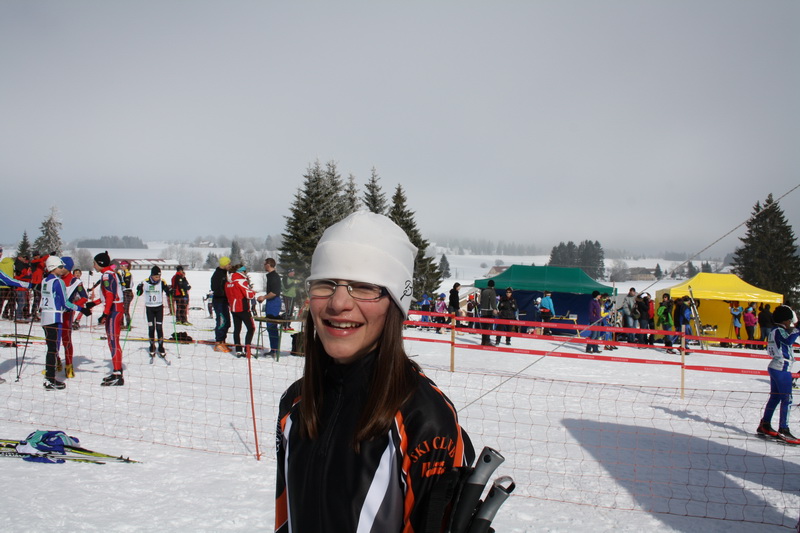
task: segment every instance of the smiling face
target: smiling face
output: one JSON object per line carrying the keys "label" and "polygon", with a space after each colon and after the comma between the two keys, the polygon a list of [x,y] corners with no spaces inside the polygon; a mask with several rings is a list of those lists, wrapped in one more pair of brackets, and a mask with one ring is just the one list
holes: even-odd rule
{"label": "smiling face", "polygon": [[[330,298],[311,298],[310,309],[317,334],[325,349],[326,353],[338,363],[345,364],[352,363],[376,348],[383,331],[389,306],[393,304],[388,296],[372,301],[358,301],[351,297],[345,286],[338,286]],[[347,280],[334,280],[338,283],[347,283]]]}

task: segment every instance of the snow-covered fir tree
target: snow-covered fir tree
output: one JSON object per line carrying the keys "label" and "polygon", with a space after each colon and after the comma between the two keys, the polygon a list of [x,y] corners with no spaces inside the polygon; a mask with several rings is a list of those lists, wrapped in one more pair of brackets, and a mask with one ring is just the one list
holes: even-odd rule
{"label": "snow-covered fir tree", "polygon": [[48,254],[60,256],[62,253],[62,248],[63,244],[60,235],[60,231],[62,227],[57,207],[53,206],[50,211],[50,213],[40,226],[41,235],[35,241],[33,245],[34,249],[42,254]]}
{"label": "snow-covered fir tree", "polygon": [[747,230],[745,236],[739,239],[743,245],[735,250],[732,263],[733,271],[745,281],[758,287],[784,295],[789,305],[798,303],[800,280],[800,258],[797,253],[796,237],[782,210],[770,193],[763,204],[756,202],[750,218],[746,224]]}
{"label": "snow-covered fir tree", "polygon": [[310,166],[304,175],[304,182],[295,195],[294,200],[289,208],[290,214],[286,217],[286,224],[282,237],[282,243],[280,249],[280,264],[285,268],[294,268],[299,279],[305,279],[310,273],[310,264],[314,249],[319,239],[326,228],[344,218],[350,213],[347,198],[342,189],[342,181],[333,162],[328,163],[325,172],[317,160],[314,165]]}
{"label": "snow-covered fir tree", "polygon": [[231,264],[240,264],[242,261],[242,251],[241,246],[238,241],[234,239],[231,242],[231,247],[230,256]]}
{"label": "snow-covered fir tree", "polygon": [[213,252],[209,252],[207,256],[206,260],[203,266],[208,269],[215,269],[219,264],[219,256]]}
{"label": "snow-covered fir tree", "polygon": [[388,217],[404,230],[412,243],[418,248],[415,264],[414,281],[414,297],[420,299],[423,293],[435,293],[442,281],[442,274],[437,266],[433,257],[426,255],[429,242],[423,238],[416,225],[413,212],[407,206],[407,200],[402,187],[399,183],[392,198],[392,205],[388,213]]}
{"label": "snow-covered fir tree", "polygon": [[369,180],[365,186],[364,196],[362,200],[364,205],[370,212],[380,214],[386,214],[387,207],[386,196],[378,182],[380,179],[374,166],[371,171],[371,175]]}
{"label": "snow-covered fir tree", "polygon": [[344,202],[347,208],[348,215],[355,212],[359,209],[361,201],[358,197],[358,188],[356,183],[354,174],[350,174],[344,189]]}

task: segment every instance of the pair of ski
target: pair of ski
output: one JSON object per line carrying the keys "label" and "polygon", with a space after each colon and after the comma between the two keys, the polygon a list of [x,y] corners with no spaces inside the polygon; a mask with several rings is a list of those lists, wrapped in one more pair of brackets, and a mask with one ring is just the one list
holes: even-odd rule
{"label": "pair of ski", "polygon": [[166,354],[164,353],[159,353],[157,358],[154,352],[150,352],[149,355],[149,364],[154,364],[154,359],[158,358],[159,359],[165,362],[167,366],[171,366],[171,362],[166,358]]}
{"label": "pair of ski", "polygon": [[52,452],[28,453],[22,453],[17,451],[17,446],[23,441],[15,440],[0,439],[0,457],[14,458],[41,457],[49,459],[55,462],[60,460],[73,462],[103,464],[111,462],[126,463],[137,463],[139,462],[122,456],[115,456],[94,451],[81,447],[64,445],[65,454]]}
{"label": "pair of ski", "polygon": [[789,439],[782,437],[779,435],[770,435],[762,433],[755,433],[756,437],[766,441],[773,441],[779,444],[790,446],[796,446],[800,445],[800,439]]}

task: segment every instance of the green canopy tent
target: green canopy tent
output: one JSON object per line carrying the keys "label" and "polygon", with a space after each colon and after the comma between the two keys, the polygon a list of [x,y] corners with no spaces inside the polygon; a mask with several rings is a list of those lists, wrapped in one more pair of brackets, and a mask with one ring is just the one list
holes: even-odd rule
{"label": "green canopy tent", "polygon": [[557,316],[565,316],[567,313],[577,315],[579,323],[588,324],[588,309],[592,292],[596,290],[601,293],[616,294],[616,288],[599,283],[590,277],[581,268],[567,267],[512,265],[506,270],[495,277],[475,280],[474,286],[481,289],[486,288],[489,280],[494,280],[497,293],[501,296],[508,287],[512,288],[521,314],[532,316],[534,300],[547,290],[551,292]]}

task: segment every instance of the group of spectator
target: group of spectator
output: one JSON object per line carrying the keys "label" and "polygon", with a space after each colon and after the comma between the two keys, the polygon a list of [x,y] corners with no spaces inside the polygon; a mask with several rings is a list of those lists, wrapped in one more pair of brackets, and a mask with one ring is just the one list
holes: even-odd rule
{"label": "group of spectator", "polygon": [[38,251],[33,251],[30,257],[24,254],[18,254],[16,258],[9,258],[3,259],[0,265],[4,274],[8,277],[24,283],[30,284],[31,288],[1,286],[0,291],[0,310],[3,318],[24,322],[40,320],[39,306],[41,295],[41,285],[46,274],[45,265],[50,254],[43,254]]}
{"label": "group of spectator", "polygon": [[[744,309],[738,301],[730,301],[730,311],[732,318],[732,322],[731,327],[737,340],[742,340],[741,333],[742,326],[744,325],[747,341],[767,341],[769,337],[769,333],[775,326],[770,304],[759,304],[758,311],[756,315],[756,303],[751,303]],[[757,325],[759,327],[761,335],[759,339],[756,339],[755,330]],[[766,348],[762,345],[756,345],[752,343],[744,343],[750,347]],[[743,343],[739,342],[738,347],[743,347]]]}
{"label": "group of spectator", "polygon": [[[283,279],[277,271],[277,264],[274,258],[267,258],[264,263],[266,274],[265,294],[257,296],[251,286],[246,267],[240,264],[232,265],[229,257],[222,257],[211,279],[212,308],[216,317],[215,330],[215,351],[226,353],[234,352],[237,357],[245,357],[253,339],[255,330],[254,311],[257,304],[263,303],[264,316],[268,319],[266,327],[271,349],[264,355],[276,356],[279,350],[280,335],[277,319],[291,319],[294,315],[294,303],[297,296],[299,282],[295,277],[293,269],[289,269]],[[227,341],[227,335],[232,322],[233,328],[233,351]],[[241,338],[241,328],[246,327],[244,343]],[[282,329],[288,329],[288,324]]]}

